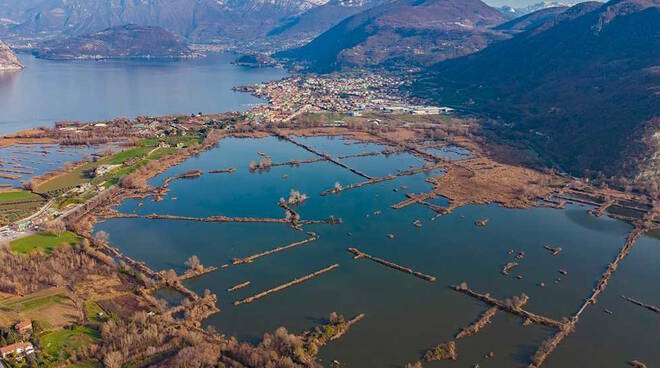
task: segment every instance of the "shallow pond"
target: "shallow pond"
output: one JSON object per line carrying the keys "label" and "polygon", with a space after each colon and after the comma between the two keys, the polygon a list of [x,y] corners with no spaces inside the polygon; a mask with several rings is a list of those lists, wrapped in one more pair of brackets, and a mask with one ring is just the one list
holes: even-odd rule
{"label": "shallow pond", "polygon": [[103,146],[67,146],[55,144],[45,144],[41,145],[17,145],[0,148],[0,173],[7,174],[19,177],[13,178],[6,177],[0,178],[0,185],[4,186],[7,185],[16,187],[20,187],[22,182],[27,181],[34,176],[38,176],[62,167],[65,163],[79,161],[87,158],[95,152],[103,149]]}
{"label": "shallow pond", "polygon": [[[587,214],[586,207],[570,206],[563,210],[542,208],[515,210],[493,206],[466,206],[440,218],[426,206],[414,205],[395,211],[389,206],[406,198],[404,193],[428,191],[432,186],[424,179],[442,172],[423,173],[327,196],[318,195],[338,182],[343,185],[365,180],[347,170],[325,161],[293,167],[282,166],[259,172],[249,172],[248,164],[259,159],[257,152],[267,152],[275,162],[314,157],[310,153],[290,143],[273,138],[257,139],[230,139],[150,180],[156,186],[169,176],[196,168],[205,172],[197,179],[173,181],[163,202],[125,200],[119,207],[120,212],[145,214],[154,213],[203,217],[215,215],[269,217],[283,217],[277,202],[294,188],[310,196],[298,209],[303,219],[324,219],[331,215],[343,218],[344,224],[305,226],[305,231],[315,231],[320,237],[311,243],[187,281],[189,287],[201,293],[206,288],[218,295],[220,312],[205,321],[222,333],[255,342],[265,333],[283,325],[295,333],[309,329],[337,310],[349,318],[361,312],[367,315],[349,333],[320,351],[324,363],[336,359],[345,367],[399,367],[419,359],[426,349],[449,340],[489,307],[447,287],[465,281],[473,289],[503,299],[526,293],[531,297],[526,309],[557,319],[575,312],[622,245],[631,226],[607,217],[597,218]],[[569,336],[544,366],[622,367],[626,360],[639,359],[654,367],[660,364],[658,316],[620,299],[621,293],[659,305],[658,286],[660,271],[660,241],[644,236],[614,277],[602,299],[585,314],[575,334]],[[111,242],[127,255],[146,262],[155,269],[185,270],[184,261],[195,253],[204,265],[221,266],[235,257],[244,257],[309,237],[282,224],[210,223],[138,219],[113,219],[98,224],[95,229],[109,232]],[[526,366],[541,341],[554,332],[541,326],[522,326],[522,319],[500,311],[479,334],[458,340],[458,362],[431,363],[423,366],[500,367]],[[422,165],[423,160],[408,154],[346,158],[344,162],[374,177]],[[348,144],[344,139],[323,137],[297,138],[319,150],[337,156],[386,148],[372,144]],[[235,307],[233,302],[335,263],[341,264],[338,269],[252,303]],[[363,259],[356,261],[346,248],[351,247],[437,277],[433,284]],[[501,268],[521,250],[526,256],[508,277],[501,274]],[[250,279],[250,286],[229,294],[226,289]],[[207,174],[208,170],[236,167],[233,174]],[[542,247],[547,244],[564,248],[556,257]],[[485,218],[491,219],[486,227],[476,227],[474,221]],[[614,311],[614,315],[602,313],[604,308]],[[447,203],[438,198],[434,204]],[[484,358],[492,350],[494,357]]]}

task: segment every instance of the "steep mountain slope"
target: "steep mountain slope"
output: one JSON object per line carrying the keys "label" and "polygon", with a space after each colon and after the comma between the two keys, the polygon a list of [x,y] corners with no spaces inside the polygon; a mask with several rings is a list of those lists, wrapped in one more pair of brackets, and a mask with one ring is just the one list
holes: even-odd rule
{"label": "steep mountain slope", "polygon": [[194,41],[243,40],[264,34],[278,24],[280,19],[298,14],[316,6],[324,4],[327,0],[151,0],[24,0],[18,1],[0,0],[0,8],[11,24],[6,25],[5,33],[12,37],[76,36],[99,31],[111,27],[127,24],[158,26]]}
{"label": "steep mountain slope", "polygon": [[503,31],[514,32],[519,32],[529,30],[535,28],[540,25],[545,23],[554,18],[568,9],[565,5],[556,7],[545,8],[516,18],[502,24],[498,25],[495,29]]}
{"label": "steep mountain slope", "polygon": [[381,4],[385,0],[331,0],[324,4],[310,9],[301,14],[288,18],[282,20],[280,24],[269,31],[267,35],[274,42],[281,40],[295,40],[297,45],[301,45],[305,43],[324,32],[348,17],[361,12],[365,10]]}
{"label": "steep mountain slope", "polygon": [[341,22],[303,47],[280,53],[276,56],[307,62],[312,70],[327,71],[347,66],[399,66],[424,65],[446,59],[471,53],[504,36],[500,33],[490,30],[488,26],[502,22],[506,19],[500,12],[478,0],[399,0],[378,6],[355,15]]}
{"label": "steep mountain slope", "polygon": [[23,69],[23,65],[16,56],[9,46],[0,40],[0,71],[12,71],[19,70]]}
{"label": "steep mountain slope", "polygon": [[521,34],[510,40],[495,44],[475,54],[437,64],[412,87],[421,96],[498,117],[510,124],[500,129],[499,134],[525,138],[545,157],[574,173],[585,174],[594,170],[612,174],[634,175],[637,168],[633,159],[643,154],[642,133],[648,130],[649,122],[660,115],[660,0],[615,0],[586,13],[584,5],[573,7],[549,24]]}
{"label": "steep mountain slope", "polygon": [[543,1],[526,6],[516,7],[506,5],[498,8],[499,11],[508,16],[513,17],[520,17],[541,10],[550,8],[563,7],[567,8],[574,5],[580,1]]}
{"label": "steep mountain slope", "polygon": [[159,27],[147,27],[132,25],[114,27],[87,35],[64,39],[53,40],[45,43],[35,51],[35,55],[40,58],[64,60],[69,59],[104,59],[127,58],[182,58],[194,56],[193,52],[179,41],[173,34]]}

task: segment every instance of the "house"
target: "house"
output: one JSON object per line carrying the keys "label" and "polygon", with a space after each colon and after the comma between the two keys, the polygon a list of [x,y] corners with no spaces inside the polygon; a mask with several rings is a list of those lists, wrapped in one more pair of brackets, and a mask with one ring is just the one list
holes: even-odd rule
{"label": "house", "polygon": [[412,107],[410,112],[415,115],[435,115],[443,113],[450,113],[455,110],[453,108],[447,107],[424,106],[416,106]]}
{"label": "house", "polygon": [[7,359],[13,356],[17,358],[15,359],[18,361],[22,360],[23,357],[34,353],[34,349],[33,345],[29,342],[19,342],[4,347],[0,347],[0,355],[3,359]]}
{"label": "house", "polygon": [[104,165],[100,165],[95,169],[94,176],[96,177],[104,175],[109,172],[116,168],[120,167],[121,165],[102,164]]}
{"label": "house", "polygon": [[348,125],[342,120],[336,120],[332,122],[327,122],[323,124],[326,127],[345,127]]}
{"label": "house", "polygon": [[73,190],[76,193],[83,193],[89,189],[90,187],[90,183],[86,182],[79,185]]}
{"label": "house", "polygon": [[32,323],[30,320],[21,320],[16,323],[13,327],[15,331],[19,334],[23,336],[30,334],[33,330]]}
{"label": "house", "polygon": [[28,229],[32,224],[32,221],[30,220],[25,220],[23,221],[17,222],[12,224],[11,227],[12,230],[17,231],[24,231]]}

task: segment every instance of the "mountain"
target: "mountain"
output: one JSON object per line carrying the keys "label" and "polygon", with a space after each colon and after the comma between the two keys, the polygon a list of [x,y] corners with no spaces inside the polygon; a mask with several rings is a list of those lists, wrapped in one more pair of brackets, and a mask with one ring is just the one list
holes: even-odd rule
{"label": "mountain", "polygon": [[506,18],[497,10],[488,6],[479,0],[395,0],[367,10],[346,19],[322,34],[305,46],[276,54],[277,57],[306,62],[313,71],[329,71],[345,67],[359,66],[378,67],[408,67],[418,65],[427,65],[438,61],[471,53],[483,48],[493,41],[502,39],[504,35],[496,31],[490,30],[489,26],[503,22]]}
{"label": "mountain", "polygon": [[196,56],[188,47],[183,44],[171,33],[159,27],[124,25],[85,35],[70,38],[53,40],[46,42],[37,48],[34,52],[37,57],[47,59],[67,60],[72,59],[105,59],[128,58],[186,58]]}
{"label": "mountain", "polygon": [[310,9],[298,15],[283,19],[280,24],[272,29],[267,33],[267,37],[273,42],[280,40],[295,40],[295,44],[300,45],[304,44],[329,29],[343,20],[353,15],[375,6],[382,4],[385,0],[331,0],[326,3]]}
{"label": "mountain", "polygon": [[636,162],[648,151],[644,144],[652,121],[658,122],[660,115],[660,0],[613,0],[588,12],[590,6],[581,4],[571,8],[550,22],[468,56],[439,63],[422,75],[412,87],[415,94],[446,104],[489,115],[507,124],[499,124],[496,133],[512,140],[522,139],[541,155],[569,172],[582,175],[598,171],[610,175],[623,173],[630,176],[637,172]]}
{"label": "mountain", "polygon": [[9,46],[0,40],[0,72],[5,71],[9,71],[22,70],[24,66],[19,60]]}
{"label": "mountain", "polygon": [[495,29],[503,31],[514,32],[519,32],[529,30],[537,27],[548,22],[564,12],[569,8],[565,6],[554,7],[546,8],[529,13],[511,20],[502,24],[498,25]]}
{"label": "mountain", "polygon": [[18,39],[79,36],[126,24],[137,24],[147,26],[158,26],[194,42],[236,42],[248,40],[265,34],[269,30],[278,25],[281,19],[299,14],[319,5],[325,4],[328,0],[85,0],[0,0],[0,18],[5,19],[0,27],[0,31],[7,37]]}
{"label": "mountain", "polygon": [[567,8],[573,6],[578,2],[563,2],[557,1],[547,2],[542,2],[536,3],[523,7],[514,7],[506,5],[498,8],[502,13],[510,17],[518,17],[545,9],[552,8]]}

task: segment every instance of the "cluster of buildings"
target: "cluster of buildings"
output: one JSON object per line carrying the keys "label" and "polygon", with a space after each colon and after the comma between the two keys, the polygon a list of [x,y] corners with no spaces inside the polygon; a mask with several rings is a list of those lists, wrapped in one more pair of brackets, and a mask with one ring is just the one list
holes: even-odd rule
{"label": "cluster of buildings", "polygon": [[[11,359],[19,362],[29,355],[34,354],[35,349],[32,343],[28,341],[19,341],[5,346],[0,347],[0,358],[7,361]],[[14,324],[13,329],[19,337],[25,340],[32,334],[33,329],[31,320],[21,320]]]}
{"label": "cluster of buildings", "polygon": [[400,89],[405,83],[396,77],[387,75],[382,75],[365,72],[359,74],[351,75],[337,74],[318,76],[295,76],[277,81],[246,87],[240,90],[250,92],[256,96],[267,99],[269,103],[258,106],[250,110],[250,116],[257,121],[280,122],[287,122],[304,113],[327,111],[360,115],[365,112],[396,113],[406,113],[422,115],[446,113],[452,111],[450,108],[429,106],[409,105],[407,97]]}
{"label": "cluster of buildings", "polygon": [[190,130],[189,125],[199,125],[208,123],[208,117],[199,112],[191,114],[188,116],[163,116],[159,117],[149,116],[139,116],[133,119],[123,118],[119,118],[106,122],[92,122],[88,123],[64,121],[55,123],[55,130],[60,133],[73,136],[95,134],[93,135],[120,136],[125,135],[129,131],[133,137],[162,137],[174,135],[179,135],[183,136],[187,135]]}

